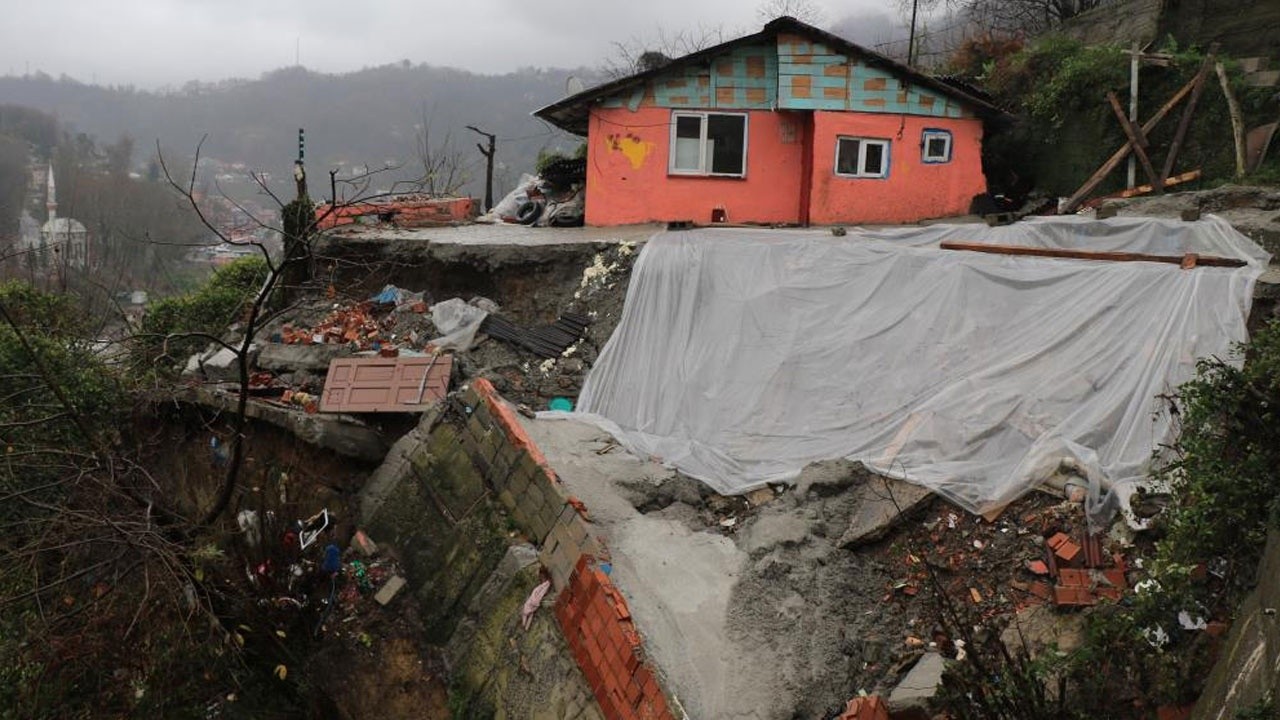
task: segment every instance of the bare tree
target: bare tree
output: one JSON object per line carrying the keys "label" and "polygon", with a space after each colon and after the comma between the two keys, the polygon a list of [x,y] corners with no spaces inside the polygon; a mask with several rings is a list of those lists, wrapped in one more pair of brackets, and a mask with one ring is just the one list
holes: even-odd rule
{"label": "bare tree", "polygon": [[703,50],[726,41],[733,33],[727,32],[723,26],[709,27],[700,24],[693,28],[672,32],[660,27],[647,37],[634,36],[625,42],[614,42],[614,52],[604,63],[600,70],[606,77],[614,79],[658,68],[675,58]]}
{"label": "bare tree", "polygon": [[764,24],[779,17],[788,16],[810,25],[820,26],[826,20],[826,15],[822,8],[817,5],[811,0],[766,0],[758,5],[756,9],[757,18]]}
{"label": "bare tree", "polygon": [[417,156],[422,168],[422,175],[415,183],[420,186],[422,191],[434,197],[448,197],[454,195],[469,182],[462,151],[454,145],[451,132],[447,130],[443,133],[433,133],[434,110],[429,111],[425,105],[421,109],[420,122],[415,125],[416,132],[415,145]]}

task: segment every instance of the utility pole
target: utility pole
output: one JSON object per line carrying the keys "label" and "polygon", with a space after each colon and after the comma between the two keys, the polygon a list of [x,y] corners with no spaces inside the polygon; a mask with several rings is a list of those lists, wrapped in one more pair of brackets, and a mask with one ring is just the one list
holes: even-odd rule
{"label": "utility pole", "polygon": [[487,148],[477,142],[477,147],[487,161],[484,209],[487,213],[493,206],[493,182],[494,162],[496,151],[496,135],[480,129],[469,124],[466,128],[488,139]]}
{"label": "utility pole", "polygon": [[912,12],[909,35],[908,53],[906,65],[910,66],[914,65],[916,28],[919,0],[913,0],[912,5]]}

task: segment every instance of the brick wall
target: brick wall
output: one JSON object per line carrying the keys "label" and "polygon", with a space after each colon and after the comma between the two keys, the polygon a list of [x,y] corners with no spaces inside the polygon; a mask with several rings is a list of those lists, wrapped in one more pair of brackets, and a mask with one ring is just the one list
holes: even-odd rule
{"label": "brick wall", "polygon": [[458,433],[458,444],[486,480],[516,526],[540,548],[539,561],[548,570],[558,594],[555,605],[557,621],[607,720],[668,719],[674,718],[651,665],[644,658],[642,640],[632,620],[625,599],[597,563],[597,558],[607,558],[607,548],[592,532],[583,503],[567,495],[545,457],[526,433],[511,407],[502,400],[488,380],[478,379],[451,400],[466,419],[465,429]]}

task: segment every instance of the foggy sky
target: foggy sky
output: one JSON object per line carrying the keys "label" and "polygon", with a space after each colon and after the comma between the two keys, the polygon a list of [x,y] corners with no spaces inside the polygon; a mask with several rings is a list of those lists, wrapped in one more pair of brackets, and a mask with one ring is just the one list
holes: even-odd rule
{"label": "foggy sky", "polygon": [[[64,73],[83,82],[137,86],[141,88],[176,87],[189,80],[213,81],[233,77],[256,77],[266,71],[295,64],[295,50],[303,66],[325,72],[343,72],[405,60],[487,73],[502,73],[522,67],[595,67],[614,50],[613,43],[653,37],[658,26],[670,30],[725,27],[731,36],[759,29],[758,0],[459,0],[310,0],[306,2],[267,0],[0,0],[0,75],[42,71],[56,77]],[[894,0],[813,0],[829,23],[865,11],[893,12]]]}

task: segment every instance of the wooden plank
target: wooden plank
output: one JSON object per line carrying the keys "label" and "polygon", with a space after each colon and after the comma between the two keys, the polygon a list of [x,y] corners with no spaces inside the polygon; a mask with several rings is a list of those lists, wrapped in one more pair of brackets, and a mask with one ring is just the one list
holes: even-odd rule
{"label": "wooden plank", "polygon": [[1115,93],[1108,90],[1107,98],[1131,145],[1152,185],[1156,188],[1156,192],[1162,191],[1163,187],[1162,179],[1157,175],[1147,154],[1146,149],[1149,143],[1142,129],[1133,125],[1125,114]]}
{"label": "wooden plank", "polygon": [[[1124,199],[1144,195],[1153,191],[1153,185],[1145,184],[1106,195],[1091,198],[1083,203],[1081,207],[1090,207],[1095,208],[1100,206],[1108,199]],[[1199,179],[1202,174],[1201,169],[1196,169],[1168,178],[1165,184],[1165,189],[1179,185]]]}
{"label": "wooden plank", "polygon": [[[1128,156],[1132,146],[1127,142],[1112,155],[1068,200],[1063,209],[1064,214],[1073,212],[1088,195],[1096,188],[1098,184]],[[1195,82],[1194,79],[1185,85],[1176,93],[1146,122],[1141,126],[1144,133],[1149,134],[1168,113],[1191,92]]]}
{"label": "wooden plank", "polygon": [[1213,43],[1199,71],[1193,80],[1194,86],[1177,128],[1166,159],[1161,175],[1162,181],[1168,178],[1171,173],[1193,116],[1199,98],[1203,90],[1208,74],[1214,65],[1218,44]]}
{"label": "wooden plank", "polygon": [[1245,135],[1240,105],[1231,87],[1223,62],[1217,62],[1214,67],[1228,105],[1230,119],[1232,126],[1236,165],[1236,178],[1242,178],[1246,173],[1246,158]]}
{"label": "wooden plank", "polygon": [[1182,255],[1165,255],[1104,251],[1093,251],[1060,249],[946,241],[941,243],[940,248],[948,250],[958,250],[994,254],[1070,259],[1079,259],[1118,262],[1153,262],[1183,265],[1190,259],[1196,266],[1241,267],[1246,265],[1246,261],[1216,256],[1205,256],[1189,253]]}
{"label": "wooden plank", "polygon": [[[1202,169],[1195,169],[1167,179],[1164,185],[1165,189],[1188,182],[1193,181],[1200,178],[1202,174]],[[1154,188],[1152,184],[1147,184],[1124,190],[1117,193],[1112,197],[1121,198],[1128,198],[1147,194],[1152,192]]]}

